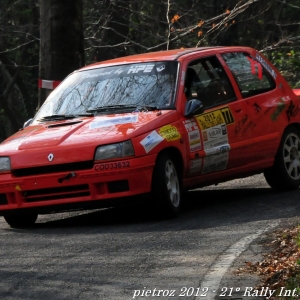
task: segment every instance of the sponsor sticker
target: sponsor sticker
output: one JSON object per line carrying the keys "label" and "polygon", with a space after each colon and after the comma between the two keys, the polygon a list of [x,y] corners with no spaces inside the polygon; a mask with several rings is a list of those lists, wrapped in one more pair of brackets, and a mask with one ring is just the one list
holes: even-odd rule
{"label": "sponsor sticker", "polygon": [[170,141],[174,141],[180,139],[181,136],[176,127],[172,125],[168,125],[161,127],[159,130],[159,134],[165,139],[169,142]]}
{"label": "sponsor sticker", "polygon": [[188,132],[189,142],[190,147],[190,151],[193,152],[201,150],[201,146],[200,135],[199,131],[194,131],[196,132]]}
{"label": "sponsor sticker", "polygon": [[165,70],[165,65],[162,65],[156,68],[157,72],[161,72],[161,71]]}
{"label": "sponsor sticker", "polygon": [[276,73],[266,61],[257,53],[256,56],[257,61],[259,61],[263,66],[271,75],[275,80],[277,76],[277,74]]}
{"label": "sponsor sticker", "polygon": [[219,146],[227,145],[228,143],[228,136],[227,131],[226,124],[219,124],[215,126],[202,131],[203,132],[204,150],[208,151],[212,151],[216,152],[215,148],[219,149],[221,147]]}
{"label": "sponsor sticker", "polygon": [[286,98],[281,98],[277,104],[277,107],[273,113],[272,112],[271,119],[272,121],[276,121],[282,112],[286,109],[287,105],[285,99]]}
{"label": "sponsor sticker", "polygon": [[115,125],[127,124],[132,123],[136,123],[138,119],[138,116],[136,115],[132,116],[123,116],[119,117],[105,118],[98,121],[92,122],[90,123],[89,127],[90,129],[94,129],[112,126]]}
{"label": "sponsor sticker", "polygon": [[160,143],[165,139],[154,130],[139,143],[144,147],[144,148],[147,154],[149,152]]}
{"label": "sponsor sticker", "polygon": [[186,120],[183,122],[188,134],[190,150],[190,152],[193,152],[201,150],[202,146],[201,145],[200,132],[196,123],[193,119],[189,120]]}
{"label": "sponsor sticker", "polygon": [[202,167],[202,158],[198,158],[191,160],[190,171],[191,174],[194,173],[200,172]]}
{"label": "sponsor sticker", "polygon": [[296,106],[291,100],[290,103],[286,111],[286,113],[289,123],[291,119],[291,118],[296,116],[299,112],[299,110],[300,110],[298,106]]}
{"label": "sponsor sticker", "polygon": [[203,145],[206,155],[203,161],[203,168],[202,173],[205,174],[215,172],[226,169],[228,162],[229,153],[230,147],[228,140],[227,125],[235,123],[234,118],[228,106],[220,109],[216,110],[197,116],[196,118],[202,130],[203,138]]}
{"label": "sponsor sticker", "polygon": [[127,73],[128,74],[133,73],[135,74],[140,72],[143,73],[150,73],[152,70],[154,66],[154,64],[141,64],[139,65],[140,64],[131,66]]}
{"label": "sponsor sticker", "polygon": [[105,71],[93,74],[84,74],[82,75],[82,79],[92,78],[105,76],[110,75],[112,74],[113,70],[109,71]]}
{"label": "sponsor sticker", "polygon": [[204,164],[202,174],[205,174],[220,171],[226,169],[228,161],[228,152],[224,152],[226,153],[219,153],[215,155],[209,156],[204,157]]}
{"label": "sponsor sticker", "polygon": [[220,124],[224,124],[225,123],[227,125],[232,124],[234,123],[234,119],[229,107],[226,107],[216,110],[197,116],[196,118],[199,124],[201,129],[204,130],[215,126]]}
{"label": "sponsor sticker", "polygon": [[206,151],[205,149],[206,156],[214,155],[216,154],[229,152],[230,148],[230,145],[228,144],[223,144],[223,145],[207,149]]}
{"label": "sponsor sticker", "polygon": [[120,68],[113,73],[116,74],[120,75],[124,70],[121,68]]}

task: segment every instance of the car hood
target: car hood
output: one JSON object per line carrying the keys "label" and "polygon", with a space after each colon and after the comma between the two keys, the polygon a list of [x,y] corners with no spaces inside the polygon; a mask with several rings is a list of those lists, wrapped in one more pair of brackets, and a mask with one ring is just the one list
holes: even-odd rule
{"label": "car hood", "polygon": [[[75,118],[70,120],[45,122],[41,124],[29,126],[21,130],[4,141],[0,146],[0,156],[11,156],[14,166],[24,165],[24,160],[30,160],[32,164],[43,165],[48,155],[53,152],[60,153],[58,161],[56,158],[56,163],[70,162],[70,155],[73,161],[93,160],[95,148],[100,145],[119,142],[127,140],[169,123],[176,121],[178,117],[175,110],[167,111],[155,111],[119,114],[107,115],[103,115],[92,117]],[[44,162],[38,162],[40,156]]]}

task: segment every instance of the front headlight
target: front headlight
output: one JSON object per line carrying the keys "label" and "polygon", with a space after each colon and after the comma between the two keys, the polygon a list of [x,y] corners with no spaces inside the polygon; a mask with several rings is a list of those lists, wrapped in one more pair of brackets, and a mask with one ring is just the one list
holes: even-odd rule
{"label": "front headlight", "polygon": [[100,146],[96,149],[95,158],[93,159],[98,160],[104,160],[108,159],[119,158],[129,156],[133,156],[134,154],[134,150],[131,141],[125,141],[125,142],[113,144],[108,145]]}
{"label": "front headlight", "polygon": [[10,159],[9,157],[0,157],[0,172],[5,171],[9,171],[11,170]]}

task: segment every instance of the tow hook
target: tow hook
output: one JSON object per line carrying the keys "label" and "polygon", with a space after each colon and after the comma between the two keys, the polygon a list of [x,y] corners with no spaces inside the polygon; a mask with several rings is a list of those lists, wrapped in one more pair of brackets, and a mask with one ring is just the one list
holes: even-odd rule
{"label": "tow hook", "polygon": [[69,179],[75,177],[76,176],[75,172],[72,172],[68,174],[63,177],[58,179],[58,182],[61,183],[65,180],[69,181]]}

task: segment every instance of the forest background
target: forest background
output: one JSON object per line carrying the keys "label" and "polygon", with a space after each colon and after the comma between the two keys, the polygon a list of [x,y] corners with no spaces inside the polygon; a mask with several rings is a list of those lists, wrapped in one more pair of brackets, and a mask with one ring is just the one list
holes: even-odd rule
{"label": "forest background", "polygon": [[[24,122],[33,116],[41,102],[41,89],[38,89],[38,79],[55,80],[62,80],[67,74],[84,65],[126,55],[170,49],[192,47],[241,45],[253,47],[262,52],[281,72],[294,88],[300,88],[300,0],[150,0],[71,0],[0,0],[0,142],[23,126]],[[42,53],[45,46],[41,37],[51,24],[59,26],[48,43],[56,45],[51,54],[67,64],[65,69],[53,66],[57,71],[57,78],[42,78],[43,69],[48,67],[42,64],[47,60],[47,52]],[[76,34],[79,47],[74,43]]]}

